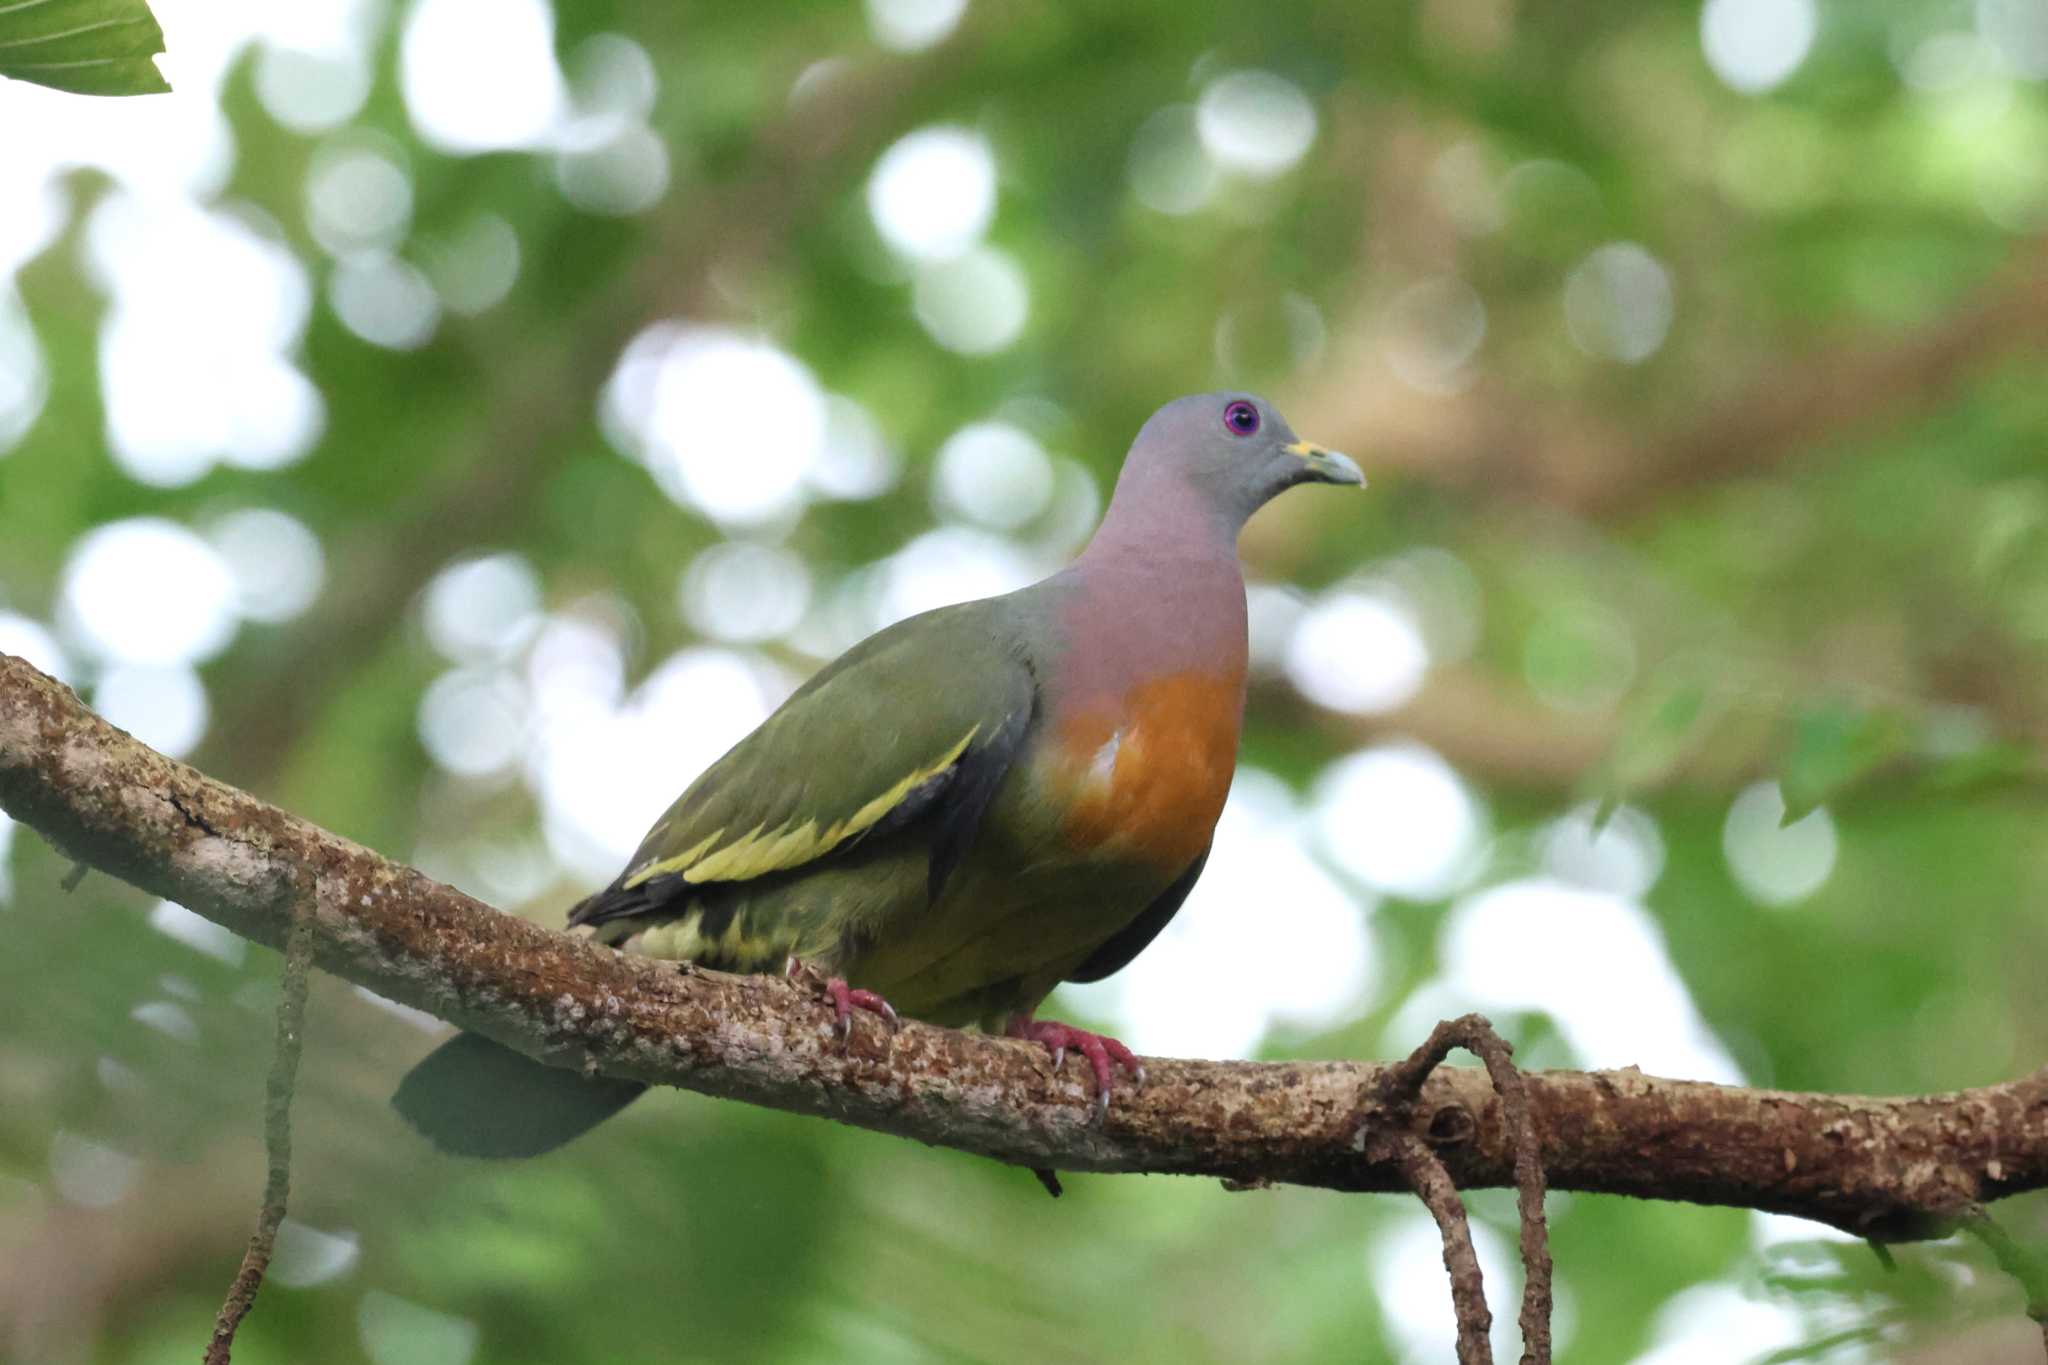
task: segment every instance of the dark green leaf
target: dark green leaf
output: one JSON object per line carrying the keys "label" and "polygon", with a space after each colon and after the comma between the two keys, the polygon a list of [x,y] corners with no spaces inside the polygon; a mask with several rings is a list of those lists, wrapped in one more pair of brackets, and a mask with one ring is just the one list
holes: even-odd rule
{"label": "dark green leaf", "polygon": [[1787,823],[1797,819],[1900,754],[1912,743],[1912,729],[1896,714],[1859,708],[1843,702],[1827,702],[1803,709],[1793,719],[1789,746],[1778,766]]}
{"label": "dark green leaf", "polygon": [[162,31],[145,0],[0,0],[0,75],[73,93],[96,95],[131,95],[169,92],[170,87],[151,58],[165,49]]}

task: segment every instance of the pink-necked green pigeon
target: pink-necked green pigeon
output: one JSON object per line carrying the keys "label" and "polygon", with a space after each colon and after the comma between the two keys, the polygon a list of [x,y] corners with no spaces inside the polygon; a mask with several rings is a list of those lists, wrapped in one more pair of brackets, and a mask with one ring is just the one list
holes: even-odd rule
{"label": "pink-necked green pigeon", "polygon": [[[1235,542],[1245,519],[1277,494],[1299,483],[1363,484],[1357,465],[1297,437],[1266,402],[1246,394],[1181,397],[1155,412],[1132,444],[1102,526],[1072,565],[1030,588],[918,614],[878,632],[811,677],[773,715],[702,774],[652,827],[621,876],[571,910],[568,922],[623,950],[738,972],[770,972],[801,962],[824,975],[840,1030],[857,1010],[1000,1030],[1087,1058],[1103,1108],[1119,1065],[1142,1077],[1133,1055],[1117,1041],[1033,1016],[1060,982],[1093,982],[1120,970],[1163,929],[1199,877],[1234,771],[1247,678],[1246,598]],[[393,1102],[437,1146],[475,1155],[536,1155],[578,1135],[642,1091],[637,1083],[546,1066],[472,1034],[435,1051],[406,1078]]]}

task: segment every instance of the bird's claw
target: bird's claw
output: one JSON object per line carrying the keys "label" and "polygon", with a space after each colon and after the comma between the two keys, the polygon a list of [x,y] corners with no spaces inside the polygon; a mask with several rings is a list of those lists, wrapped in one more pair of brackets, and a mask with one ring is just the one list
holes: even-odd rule
{"label": "bird's claw", "polygon": [[[886,999],[873,991],[850,987],[843,978],[830,977],[823,980],[824,989],[833,1002],[834,1012],[833,1030],[842,1042],[850,1041],[853,1011],[857,1009],[875,1014],[884,1020],[892,1034],[901,1027],[900,1015]],[[788,959],[785,974],[794,980],[808,969],[799,959],[793,956]]]}
{"label": "bird's claw", "polygon": [[1147,1073],[1130,1049],[1116,1039],[1050,1021],[1039,1021],[1019,1016],[1011,1020],[1007,1031],[1010,1036],[1039,1043],[1048,1049],[1055,1074],[1062,1067],[1068,1048],[1080,1052],[1089,1062],[1096,1084],[1096,1096],[1091,1106],[1097,1123],[1106,1119],[1111,1095],[1115,1087],[1115,1068],[1120,1067],[1129,1074],[1134,1088],[1143,1088]]}
{"label": "bird's claw", "polygon": [[900,1018],[888,1001],[873,991],[849,987],[841,978],[828,978],[826,988],[834,1002],[835,1012],[835,1029],[843,1040],[850,1039],[852,1011],[857,1008],[877,1015],[884,1019],[891,1033],[900,1028]]}

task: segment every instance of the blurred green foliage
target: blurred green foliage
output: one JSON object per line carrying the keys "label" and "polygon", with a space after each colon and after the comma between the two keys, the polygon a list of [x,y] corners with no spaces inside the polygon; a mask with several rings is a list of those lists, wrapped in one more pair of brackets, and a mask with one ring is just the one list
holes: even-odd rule
{"label": "blurred green foliage", "polygon": [[[932,526],[934,454],[960,426],[1001,412],[1106,490],[1131,431],[1165,397],[1227,383],[1269,390],[1302,433],[1353,453],[1374,481],[1366,499],[1285,499],[1246,532],[1247,562],[1303,602],[1384,576],[1417,546],[1444,552],[1474,610],[1418,611],[1432,666],[1413,699],[1356,713],[1315,704],[1282,666],[1255,678],[1245,757],[1308,797],[1336,758],[1402,736],[1441,753],[1487,813],[1487,856],[1443,894],[1358,896],[1380,967],[1370,995],[1340,1024],[1270,1028],[1264,1055],[1388,1057],[1420,1041],[1454,900],[1544,869],[1543,832],[1590,801],[1653,819],[1663,870],[1641,898],[1699,1015],[1754,1084],[1913,1093],[2000,1080],[2047,1052],[2048,475],[2042,320],[2048,317],[2048,114],[2036,4],[1656,3],[1189,6],[1144,0],[1108,7],[976,4],[933,47],[890,51],[859,4],[561,6],[552,40],[572,83],[602,34],[637,43],[659,83],[644,124],[667,155],[662,192],[628,213],[577,202],[565,150],[453,151],[421,135],[400,34],[428,7],[342,6],[367,86],[336,123],[303,114],[289,26],[230,54],[217,95],[232,160],[196,194],[304,267],[309,312],[281,349],[317,390],[321,415],[302,459],[225,461],[152,484],[115,456],[108,338],[123,305],[92,240],[110,205],[164,221],[127,174],[64,170],[54,229],[15,273],[28,419],[14,434],[0,382],[0,609],[60,628],[67,565],[88,530],[135,516],[201,527],[248,507],[283,509],[319,538],[325,588],[302,614],[245,625],[200,671],[211,712],[193,762],[324,824],[550,923],[588,880],[548,857],[528,785],[444,771],[421,744],[421,697],[448,667],[423,626],[422,592],[450,562],[508,550],[533,567],[549,612],[598,614],[624,642],[632,682],[697,638],[675,607],[686,566],[739,531],[667,496],[601,417],[604,384],[644,328],[677,317],[768,339],[867,412],[904,468],[875,496],[812,499],[771,527],[829,599]],[[552,1160],[502,1169],[437,1158],[382,1103],[427,1036],[331,980],[316,988],[300,1098],[293,1218],[354,1240],[265,1289],[237,1354],[248,1361],[925,1361],[1449,1359],[1449,1296],[1406,1202],[1151,1179],[1075,1179],[1056,1205],[1023,1173],[769,1112],[666,1096]],[[0,924],[0,1357],[146,1363],[195,1353],[255,1212],[273,960],[151,934],[138,896],[97,876],[65,898],[55,855],[18,834]],[[1857,1245],[1769,1241],[1745,1213],[1569,1196],[1554,1200],[1564,1360],[1721,1360],[1750,1339],[1670,1304],[1773,1304],[1796,1355],[1957,1361],[2004,1358],[2019,1296],[1974,1246],[1904,1247],[1893,1275]],[[972,128],[994,153],[999,191],[986,238],[1029,282],[1022,332],[989,355],[939,345],[864,196],[884,149],[934,122]],[[517,240],[517,279],[480,311],[440,308],[426,336],[377,345],[338,306],[348,268],[309,194],[326,158],[365,148],[403,170],[409,203],[389,255],[433,279],[486,214]],[[1273,72],[1314,111],[1306,153],[1269,176],[1224,169],[1187,213],[1146,202],[1141,154],[1224,74]],[[1820,881],[1780,896],[1738,871],[1732,805],[1763,789],[1788,822],[1821,808],[1833,834]],[[1702,48],[1717,7],[1764,35],[1811,15],[1811,48],[1761,90]],[[1501,1027],[1537,1065],[1632,1063],[1576,1050],[1539,978]],[[798,676],[816,656],[795,634],[762,645],[767,664]],[[2033,1198],[2000,1209],[2022,1240],[2048,1234]],[[1392,1279],[1387,1249],[1420,1246],[1423,1275]],[[1479,1221],[1512,1237],[1512,1203],[1479,1197]],[[10,122],[8,141],[32,144],[57,126]]]}

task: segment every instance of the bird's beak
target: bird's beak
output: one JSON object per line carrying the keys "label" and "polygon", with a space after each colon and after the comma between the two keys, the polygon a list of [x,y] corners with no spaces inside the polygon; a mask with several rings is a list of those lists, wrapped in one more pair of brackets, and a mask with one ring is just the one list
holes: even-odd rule
{"label": "bird's beak", "polygon": [[1298,440],[1283,447],[1286,452],[1301,459],[1306,469],[1306,477],[1310,480],[1342,485],[1365,486],[1366,480],[1358,465],[1347,456],[1304,440]]}

